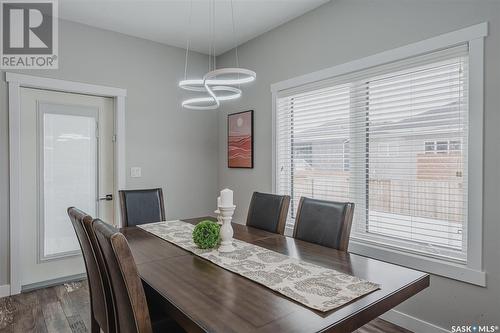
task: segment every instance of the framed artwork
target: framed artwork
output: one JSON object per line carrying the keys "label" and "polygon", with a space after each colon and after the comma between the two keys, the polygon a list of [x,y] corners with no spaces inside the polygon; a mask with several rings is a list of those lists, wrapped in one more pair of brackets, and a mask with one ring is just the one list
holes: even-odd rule
{"label": "framed artwork", "polygon": [[253,168],[253,151],[254,147],[253,142],[253,110],[241,112],[228,115],[228,168]]}

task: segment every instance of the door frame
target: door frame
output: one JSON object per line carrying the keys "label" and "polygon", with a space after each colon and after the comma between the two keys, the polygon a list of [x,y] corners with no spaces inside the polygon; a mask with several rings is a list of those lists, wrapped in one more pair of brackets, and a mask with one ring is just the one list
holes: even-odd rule
{"label": "door frame", "polygon": [[[20,193],[21,175],[20,171],[21,157],[21,134],[20,130],[21,122],[21,110],[20,106],[21,100],[20,88],[31,88],[70,93],[74,93],[113,98],[114,102],[114,129],[116,137],[114,155],[114,186],[114,197],[118,198],[118,190],[125,188],[126,180],[125,145],[125,100],[127,93],[126,89],[42,77],[6,72],[6,81],[8,83],[9,113],[9,191],[10,212],[9,216],[10,236],[10,295],[21,293],[20,264],[20,246],[21,242],[20,227],[21,198]],[[121,227],[119,203],[115,203],[115,223]]]}

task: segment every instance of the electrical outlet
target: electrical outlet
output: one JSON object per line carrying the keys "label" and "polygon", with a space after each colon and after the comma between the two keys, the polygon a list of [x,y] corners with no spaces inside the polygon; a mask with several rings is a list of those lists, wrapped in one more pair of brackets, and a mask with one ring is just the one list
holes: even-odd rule
{"label": "electrical outlet", "polygon": [[130,172],[130,176],[133,178],[137,178],[141,177],[141,171],[142,173],[141,167],[131,167]]}

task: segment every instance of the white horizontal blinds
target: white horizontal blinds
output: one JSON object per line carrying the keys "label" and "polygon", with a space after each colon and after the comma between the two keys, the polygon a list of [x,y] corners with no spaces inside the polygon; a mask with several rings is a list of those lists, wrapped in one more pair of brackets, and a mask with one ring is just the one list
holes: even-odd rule
{"label": "white horizontal blinds", "polygon": [[348,158],[343,149],[350,136],[350,89],[349,84],[343,84],[318,89],[277,99],[277,163],[279,172],[277,186],[278,192],[290,194],[292,198],[290,208],[291,217],[294,218],[299,201],[301,196],[345,201],[349,199],[350,191],[349,170],[344,168],[345,158]]}
{"label": "white horizontal blinds", "polygon": [[277,191],[292,194],[291,224],[300,196],[340,201],[353,201],[356,205],[352,237],[363,240],[433,256],[437,256],[466,261],[467,194],[468,92],[468,48],[465,44],[451,48],[354,73],[291,91],[281,93],[277,99]]}
{"label": "white horizontal blinds", "polygon": [[[464,240],[467,214],[467,174],[466,170],[468,127],[467,86],[467,47],[465,45],[427,55],[423,63],[406,69],[368,78],[360,85],[359,90],[368,91],[368,106],[365,113],[368,120],[368,127],[364,119],[356,119],[356,128],[366,134],[366,195],[368,203],[366,210],[366,221],[358,220],[354,230],[360,236],[421,252],[465,260],[466,244]],[[360,104],[353,109],[365,108]],[[389,238],[381,241],[380,236]]]}

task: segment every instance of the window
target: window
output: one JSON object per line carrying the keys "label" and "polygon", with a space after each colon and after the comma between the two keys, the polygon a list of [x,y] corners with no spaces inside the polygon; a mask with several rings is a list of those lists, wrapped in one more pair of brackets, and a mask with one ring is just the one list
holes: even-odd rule
{"label": "window", "polygon": [[[73,228],[68,223],[66,211],[67,207],[74,206],[80,207],[90,214],[96,214],[97,180],[97,138],[96,134],[97,110],[81,106],[72,106],[48,103],[40,103],[40,115],[38,119],[40,148],[39,155],[39,165],[41,172],[39,202],[41,210],[39,239],[40,247],[39,259],[44,260],[80,254],[80,247]],[[78,191],[67,191],[71,188],[78,188]]]}
{"label": "window", "polygon": [[442,154],[444,154],[448,152],[448,142],[446,141],[438,141],[436,144],[436,149],[437,153]]}
{"label": "window", "polygon": [[462,148],[460,140],[449,140],[445,141],[426,141],[425,144],[425,153],[430,154],[436,153],[441,154],[460,153]]}
{"label": "window", "polygon": [[433,141],[429,142],[425,142],[425,152],[428,153],[434,153],[436,150],[436,143]]}
{"label": "window", "polygon": [[[481,217],[477,183],[468,183],[472,179],[483,179],[476,159],[469,160],[470,148],[482,146],[480,122],[475,121],[473,132],[469,123],[471,100],[476,107],[481,97],[476,88],[469,88],[471,63],[481,71],[483,66],[476,66],[481,55],[472,45],[482,48],[482,43],[464,41],[453,46],[430,49],[425,53],[402,56],[402,49],[395,53],[402,57],[384,63],[376,56],[366,58],[369,65],[363,68],[364,59],[275,84],[271,87],[274,95],[275,156],[273,162],[275,171],[274,186],[276,193],[291,195],[290,215],[287,224],[288,230],[292,229],[299,199],[303,196],[335,201],[354,202],[355,208],[350,247],[356,252],[413,267],[479,284],[485,283],[485,275],[481,270],[479,245],[469,249],[472,239],[482,240],[476,228],[481,229],[481,223],[469,216]],[[308,169],[297,167],[294,158],[307,142],[311,163]],[[414,47],[408,46],[408,53],[422,51]],[[482,110],[478,109],[476,116],[482,119]],[[472,153],[477,158],[478,150],[474,149]],[[471,77],[483,77],[481,72]],[[375,60],[381,62],[376,66],[372,65]],[[475,194],[471,199],[469,190]],[[471,222],[476,227],[470,230]],[[469,167],[469,161],[476,164]]]}
{"label": "window", "polygon": [[[336,201],[352,201],[357,205],[352,236],[430,255],[466,262],[466,243],[462,230],[467,228],[467,177],[456,177],[467,169],[465,159],[454,157],[430,158],[421,152],[421,137],[459,137],[465,143],[462,147],[454,143],[453,148],[463,155],[466,154],[468,131],[467,76],[467,46],[463,45],[417,58],[409,65],[396,64],[377,75],[366,75],[340,83],[328,83],[323,87],[313,88],[278,99],[278,120],[283,127],[279,134],[279,143],[292,153],[284,151],[279,162],[284,171],[280,175],[281,191],[291,194],[293,211],[302,195]],[[437,139],[426,143],[426,153],[434,152],[438,155],[449,153],[449,141]],[[303,168],[304,161],[312,161],[310,168]]]}
{"label": "window", "polygon": [[461,146],[461,142],[459,140],[455,140],[453,141],[449,141],[449,148],[448,148],[450,153],[456,152],[460,152],[462,148]]}

